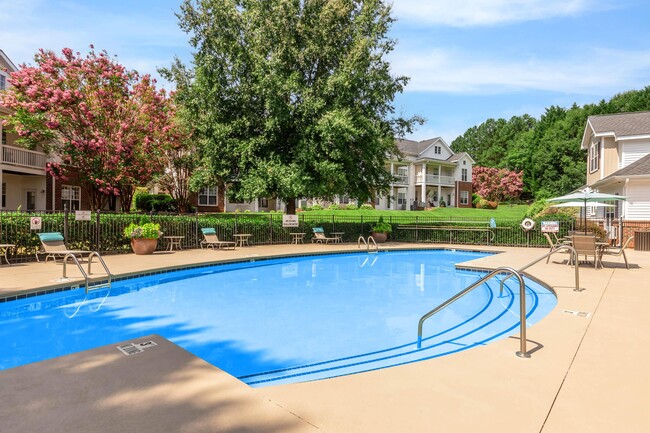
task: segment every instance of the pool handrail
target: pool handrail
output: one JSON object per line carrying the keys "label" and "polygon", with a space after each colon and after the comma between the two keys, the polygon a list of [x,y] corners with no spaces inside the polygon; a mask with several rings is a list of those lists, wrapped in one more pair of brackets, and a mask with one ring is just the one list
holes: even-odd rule
{"label": "pool handrail", "polygon": [[360,235],[357,242],[358,248],[361,248],[361,243],[362,241],[365,245],[368,252],[370,252],[371,248],[370,242],[371,240],[374,245],[374,249],[375,247],[376,252],[378,252],[378,246],[376,242],[372,236],[369,236],[367,239]]}
{"label": "pool handrail", "polygon": [[[577,252],[573,246],[567,245],[561,245],[554,248],[550,251],[544,255],[537,259],[517,270],[521,273],[526,269],[541,261],[545,258],[548,258],[552,255],[564,249],[568,249],[572,253],[573,259],[573,263],[578,263],[578,256]],[[576,264],[575,269],[575,286],[574,291],[578,292],[581,291],[579,284],[579,268]],[[502,296],[504,287],[505,281],[509,279],[512,275],[509,276],[500,281],[500,296]]]}
{"label": "pool handrail", "polygon": [[94,286],[95,288],[106,287],[111,287],[112,279],[112,275],[109,270],[107,266],[98,252],[92,251],[88,257],[88,272],[84,271],[83,267],[82,267],[74,253],[67,253],[64,257],[63,261],[63,265],[62,278],[67,278],[67,263],[68,259],[72,259],[77,266],[81,273],[84,279],[85,283],[85,293],[87,294],[89,290],[89,276],[91,273],[92,258],[96,256],[99,260],[101,264],[106,272],[108,280],[107,283]]}
{"label": "pool handrail", "polygon": [[519,282],[520,304],[520,350],[516,352],[516,356],[524,358],[531,358],[526,349],[526,319],[525,284],[523,278],[519,272],[513,268],[509,267],[500,267],[493,270],[489,273],[433,309],[421,317],[418,323],[418,331],[417,348],[420,349],[422,341],[422,330],[424,322],[438,312],[462,297],[488,280],[499,274],[505,273],[516,276]]}

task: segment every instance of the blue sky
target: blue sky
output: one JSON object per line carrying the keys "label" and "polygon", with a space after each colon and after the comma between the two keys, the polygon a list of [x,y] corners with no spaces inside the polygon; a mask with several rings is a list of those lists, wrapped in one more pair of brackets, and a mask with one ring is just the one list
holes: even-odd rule
{"label": "blue sky", "polygon": [[[390,57],[394,73],[412,77],[405,92],[397,97],[395,104],[399,113],[424,116],[428,122],[408,137],[417,140],[441,136],[449,143],[468,128],[492,118],[506,118],[527,113],[538,118],[549,105],[569,106],[573,103],[584,104],[610,98],[617,93],[650,86],[650,1],[640,0],[394,0],[394,15],[398,20],[390,33],[399,43]],[[129,68],[156,75],[156,68],[169,65],[175,54],[188,63],[191,57],[186,35],[179,30],[174,12],[179,9],[180,0],[0,0],[0,48],[17,64],[31,62],[34,52],[40,47],[57,50],[67,46],[84,53],[92,42],[97,49],[106,49]]]}

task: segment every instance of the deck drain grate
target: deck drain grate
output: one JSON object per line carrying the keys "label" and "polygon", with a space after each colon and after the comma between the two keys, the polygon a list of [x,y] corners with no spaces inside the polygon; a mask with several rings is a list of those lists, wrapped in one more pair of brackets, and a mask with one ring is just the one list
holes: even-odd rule
{"label": "deck drain grate", "polygon": [[118,350],[120,350],[123,354],[127,356],[132,355],[143,352],[147,348],[158,345],[153,341],[145,341],[147,342],[135,343],[129,343],[118,346],[116,346]]}
{"label": "deck drain grate", "polygon": [[592,313],[581,311],[567,310],[563,310],[564,313],[571,314],[577,317],[582,317],[586,318],[590,316],[591,314]]}

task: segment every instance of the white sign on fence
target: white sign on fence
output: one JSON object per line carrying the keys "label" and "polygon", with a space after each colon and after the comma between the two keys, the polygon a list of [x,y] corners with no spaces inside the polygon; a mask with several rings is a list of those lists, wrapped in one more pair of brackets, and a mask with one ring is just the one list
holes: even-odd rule
{"label": "white sign on fence", "polygon": [[42,221],[40,217],[31,217],[30,220],[30,226],[31,230],[41,230],[42,226]]}
{"label": "white sign on fence", "polygon": [[542,221],[541,224],[541,232],[550,233],[558,233],[559,231],[559,221]]}
{"label": "white sign on fence", "polygon": [[80,221],[90,221],[91,219],[91,211],[85,210],[79,210],[75,211],[75,220]]}
{"label": "white sign on fence", "polygon": [[299,222],[298,215],[283,215],[283,227],[297,227],[299,226]]}

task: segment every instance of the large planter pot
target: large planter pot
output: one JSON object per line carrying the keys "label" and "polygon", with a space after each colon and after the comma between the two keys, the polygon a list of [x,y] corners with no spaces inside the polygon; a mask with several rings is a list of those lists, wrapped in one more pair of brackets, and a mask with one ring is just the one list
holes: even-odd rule
{"label": "large planter pot", "polygon": [[133,238],[131,241],[131,245],[133,250],[136,255],[140,255],[151,254],[156,250],[157,244],[157,239]]}
{"label": "large planter pot", "polygon": [[386,242],[388,235],[387,233],[379,233],[373,232],[371,235],[371,236],[375,241],[377,243],[381,243]]}

